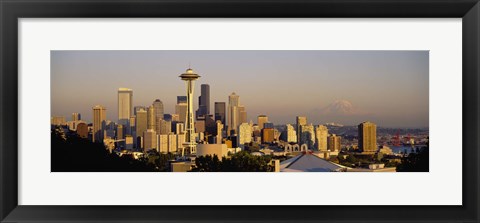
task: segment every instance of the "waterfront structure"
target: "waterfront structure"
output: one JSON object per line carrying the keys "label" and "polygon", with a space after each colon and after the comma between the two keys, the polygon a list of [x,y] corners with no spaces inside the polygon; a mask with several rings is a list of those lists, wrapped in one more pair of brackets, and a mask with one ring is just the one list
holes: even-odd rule
{"label": "waterfront structure", "polygon": [[235,132],[238,127],[239,123],[238,124],[239,118],[239,113],[238,109],[239,103],[239,96],[237,95],[233,92],[229,97],[228,111],[227,120],[228,120],[227,127],[228,128],[227,135],[230,135]]}
{"label": "waterfront structure", "polygon": [[296,119],[296,126],[297,136],[297,140],[298,142],[302,142],[304,141],[301,136],[302,134],[302,126],[307,125],[307,117],[303,116],[297,116]]}
{"label": "waterfront structure", "polygon": [[264,128],[264,123],[268,122],[268,116],[264,115],[259,115],[257,118],[257,123],[260,129],[260,130]]}
{"label": "waterfront structure", "polygon": [[119,88],[118,91],[118,123],[123,125],[127,125],[130,117],[131,116],[132,106],[133,91],[132,89],[124,88]]}
{"label": "waterfront structure", "polygon": [[222,123],[223,124],[227,124],[225,123],[226,111],[226,103],[224,102],[215,102],[214,115],[215,121],[221,121]]}
{"label": "waterfront structure", "polygon": [[239,125],[238,136],[238,144],[240,147],[244,147],[245,144],[252,142],[252,125],[248,123],[243,123]]}
{"label": "waterfront structure", "polygon": [[80,121],[81,120],[81,116],[80,113],[72,113],[72,121]]}
{"label": "waterfront structure", "polygon": [[197,119],[203,119],[205,115],[210,114],[210,86],[207,84],[202,84],[201,87],[201,94],[199,97],[199,106],[197,111],[196,114]]}
{"label": "waterfront structure", "polygon": [[187,109],[186,132],[186,139],[184,144],[183,145],[184,147],[189,153],[194,154],[195,152],[196,144],[195,139],[195,135],[193,111],[193,104],[194,84],[195,80],[197,80],[200,76],[193,71],[193,70],[189,68],[186,72],[180,75],[181,80],[185,81],[186,85],[187,95]]}
{"label": "waterfront structure", "polygon": [[334,134],[328,136],[328,150],[332,152],[340,152],[341,148],[341,137]]}
{"label": "waterfront structure", "polygon": [[155,130],[156,128],[156,114],[155,107],[152,105],[148,107],[147,114],[147,129],[150,129]]}
{"label": "waterfront structure", "polygon": [[367,121],[362,123],[358,125],[358,142],[360,150],[365,153],[375,153],[377,149],[376,134],[376,124]]}
{"label": "waterfront structure", "polygon": [[147,130],[143,132],[143,144],[144,144],[143,148],[144,152],[146,152],[153,149],[157,150],[157,134],[155,130],[151,129],[147,129]]}
{"label": "waterfront structure", "polygon": [[160,99],[156,99],[153,103],[154,104],[152,104],[155,109],[156,117],[156,118],[160,118],[163,119],[164,113],[164,107],[163,103]]}
{"label": "waterfront structure", "polygon": [[327,127],[323,125],[320,125],[316,127],[315,132],[315,141],[316,149],[319,151],[327,151],[328,147],[327,149],[328,128]]}
{"label": "waterfront structure", "polygon": [[138,138],[142,137],[143,131],[144,133],[147,129],[147,111],[143,110],[145,109],[139,109],[141,110],[137,111],[136,117],[135,122],[136,120],[135,127],[135,137],[136,137],[135,141],[137,142],[137,148],[142,148],[140,143],[139,145],[138,143],[139,142]]}
{"label": "waterfront structure", "polygon": [[300,144],[306,144],[308,147],[308,149],[313,149],[315,142],[315,137],[314,126],[311,124],[307,125],[301,125],[301,139]]}
{"label": "waterfront structure", "polygon": [[104,136],[104,132],[106,125],[106,108],[100,105],[97,105],[92,108],[93,110],[93,124],[92,141],[95,142],[99,142],[103,143]]}

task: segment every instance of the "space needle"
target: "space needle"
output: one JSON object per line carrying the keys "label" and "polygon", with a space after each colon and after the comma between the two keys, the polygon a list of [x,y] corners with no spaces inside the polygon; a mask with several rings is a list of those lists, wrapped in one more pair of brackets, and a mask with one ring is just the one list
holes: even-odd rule
{"label": "space needle", "polygon": [[184,148],[191,154],[196,154],[196,145],[194,129],[193,103],[194,83],[200,76],[194,72],[190,67],[186,72],[180,75],[181,80],[185,81],[186,85],[187,95],[187,111],[186,130],[186,134],[185,141],[183,144]]}

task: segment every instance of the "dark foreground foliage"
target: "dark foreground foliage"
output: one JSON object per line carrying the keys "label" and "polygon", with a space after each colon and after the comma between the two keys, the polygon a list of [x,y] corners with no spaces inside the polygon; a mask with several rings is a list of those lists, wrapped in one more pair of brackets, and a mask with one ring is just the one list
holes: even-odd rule
{"label": "dark foreground foliage", "polygon": [[407,156],[403,158],[401,164],[398,165],[396,169],[397,172],[429,172],[429,151],[428,146],[421,149],[416,153],[411,153]]}
{"label": "dark foreground foliage", "polygon": [[52,147],[51,152],[51,171],[54,172],[147,172],[156,171],[156,168],[154,164],[149,164],[146,159],[135,160],[132,156],[125,155],[120,157],[115,153],[111,153],[105,149],[104,145],[100,143],[94,143],[86,139],[78,137],[76,134],[66,135],[56,130],[52,130],[51,137],[51,143]]}
{"label": "dark foreground foliage", "polygon": [[245,151],[243,151],[233,155],[228,159],[224,157],[220,160],[216,155],[212,156],[211,155],[203,156],[196,158],[195,162],[197,166],[191,171],[196,172],[271,172],[275,169],[269,164],[271,160],[271,156],[256,156],[252,155]]}

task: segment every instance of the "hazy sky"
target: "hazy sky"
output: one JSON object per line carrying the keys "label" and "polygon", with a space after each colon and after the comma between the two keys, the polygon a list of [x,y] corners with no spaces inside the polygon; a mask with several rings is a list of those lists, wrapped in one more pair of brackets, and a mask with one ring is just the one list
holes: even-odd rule
{"label": "hazy sky", "polygon": [[198,97],[200,93],[200,84],[210,84],[211,114],[214,110],[214,102],[220,101],[228,103],[228,95],[234,92],[240,96],[240,103],[246,107],[248,118],[256,123],[256,117],[261,114],[267,115],[274,124],[294,123],[297,115],[307,116],[309,123],[318,124],[329,122],[336,122],[348,125],[354,125],[367,120],[375,122],[378,126],[391,127],[428,127],[429,121],[429,51],[236,51],[51,51],[51,82],[52,116],[64,116],[70,121],[72,112],[79,112],[84,120],[91,121],[93,106],[99,104],[107,107],[107,120],[117,121],[117,91],[119,87],[133,88],[133,104],[149,106],[157,98],[163,101],[166,113],[173,113],[177,95],[185,95],[185,84],[178,76],[188,68],[189,64],[201,77],[196,83],[194,99],[194,111],[198,106]]}

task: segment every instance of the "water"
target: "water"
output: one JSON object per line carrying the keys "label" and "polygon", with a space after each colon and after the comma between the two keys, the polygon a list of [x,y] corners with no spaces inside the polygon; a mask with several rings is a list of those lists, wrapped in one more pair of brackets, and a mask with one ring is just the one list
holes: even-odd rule
{"label": "water", "polygon": [[415,152],[415,148],[421,148],[421,146],[412,146],[414,147],[410,146],[389,146],[392,150],[394,153],[398,153],[402,152],[403,153],[406,149],[407,154],[412,152],[412,147],[414,152]]}

